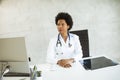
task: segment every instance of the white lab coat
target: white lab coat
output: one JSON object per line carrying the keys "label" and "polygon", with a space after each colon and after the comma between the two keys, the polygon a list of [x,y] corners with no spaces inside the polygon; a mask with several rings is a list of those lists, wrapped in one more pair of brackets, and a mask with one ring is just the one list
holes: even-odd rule
{"label": "white lab coat", "polygon": [[[82,58],[82,51],[80,43],[79,38],[77,35],[69,33],[70,39],[69,41],[69,37],[67,38],[66,43],[64,41],[62,37],[61,36],[60,34],[59,38],[61,42],[62,46],[59,45],[61,44],[57,44],[59,46],[56,46],[57,41],[58,40],[58,36],[56,36],[56,37],[51,39],[48,47],[47,54],[47,59],[46,59],[48,63],[57,63],[58,60],[62,59],[66,59],[73,58],[77,61]],[[68,43],[69,45],[69,43],[73,46],[69,47]]]}

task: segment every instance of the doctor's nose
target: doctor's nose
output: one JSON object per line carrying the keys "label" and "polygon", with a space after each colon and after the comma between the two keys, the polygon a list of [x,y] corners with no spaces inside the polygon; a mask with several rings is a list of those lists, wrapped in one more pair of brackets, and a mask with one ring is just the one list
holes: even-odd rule
{"label": "doctor's nose", "polygon": [[63,27],[59,25],[58,27],[57,25],[58,30],[59,30]]}

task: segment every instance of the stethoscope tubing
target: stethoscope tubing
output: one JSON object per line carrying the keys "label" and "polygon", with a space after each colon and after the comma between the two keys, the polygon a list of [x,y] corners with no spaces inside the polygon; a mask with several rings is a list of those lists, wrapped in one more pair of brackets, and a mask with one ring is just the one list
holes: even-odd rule
{"label": "stethoscope tubing", "polygon": [[[61,47],[62,45],[62,44],[60,40],[60,34],[59,32],[57,39],[56,46],[57,48],[59,43]],[[69,41],[68,46],[71,47],[72,45],[70,43],[70,36],[68,32],[68,34]]]}

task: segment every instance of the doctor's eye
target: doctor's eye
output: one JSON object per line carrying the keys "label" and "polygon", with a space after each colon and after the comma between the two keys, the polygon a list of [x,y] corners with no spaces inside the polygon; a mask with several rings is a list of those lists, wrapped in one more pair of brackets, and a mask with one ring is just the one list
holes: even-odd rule
{"label": "doctor's eye", "polygon": [[57,24],[57,26],[60,26],[60,24]]}

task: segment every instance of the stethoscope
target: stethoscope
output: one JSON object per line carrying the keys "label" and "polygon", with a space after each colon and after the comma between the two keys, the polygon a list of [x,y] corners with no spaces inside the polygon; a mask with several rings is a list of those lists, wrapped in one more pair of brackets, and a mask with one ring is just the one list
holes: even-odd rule
{"label": "stethoscope", "polygon": [[[56,53],[56,55],[62,56],[63,54],[61,47],[62,47],[62,44],[60,40],[60,34],[59,32],[56,44],[56,50],[57,48]],[[69,48],[73,45],[70,43],[70,36],[68,32],[69,43],[68,41],[68,46]]]}
{"label": "stethoscope", "polygon": [[[61,48],[62,44],[60,40],[60,34],[59,32],[56,44],[56,46],[57,48],[59,44]],[[70,42],[70,36],[68,32],[69,43],[68,41],[68,43],[69,49],[72,45]]]}

